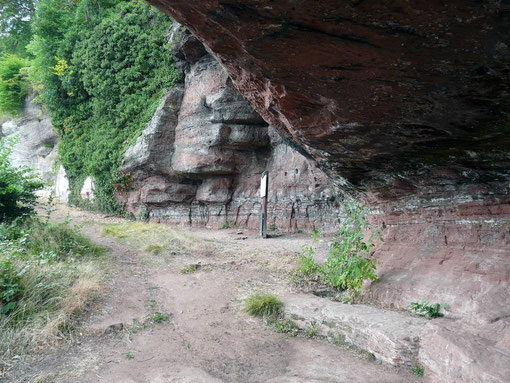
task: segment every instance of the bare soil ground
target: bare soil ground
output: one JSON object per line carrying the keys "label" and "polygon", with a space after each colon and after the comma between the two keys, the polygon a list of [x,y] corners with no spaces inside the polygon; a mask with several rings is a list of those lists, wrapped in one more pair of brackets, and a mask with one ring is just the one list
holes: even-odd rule
{"label": "bare soil ground", "polygon": [[[325,382],[413,382],[417,379],[408,373],[364,359],[354,351],[331,344],[321,339],[291,336],[277,333],[259,319],[250,317],[239,310],[243,298],[255,292],[270,292],[277,295],[294,290],[287,273],[294,267],[294,259],[308,239],[306,234],[286,235],[268,239],[259,239],[255,231],[234,229],[218,230],[176,228],[153,224],[146,225],[59,206],[55,215],[58,220],[69,214],[74,223],[83,223],[83,232],[96,242],[107,247],[110,267],[102,298],[84,316],[74,338],[51,349],[44,349],[19,360],[6,378],[5,382],[152,382],[263,382],[302,383]],[[196,271],[184,274],[179,271],[190,264],[199,265]]]}

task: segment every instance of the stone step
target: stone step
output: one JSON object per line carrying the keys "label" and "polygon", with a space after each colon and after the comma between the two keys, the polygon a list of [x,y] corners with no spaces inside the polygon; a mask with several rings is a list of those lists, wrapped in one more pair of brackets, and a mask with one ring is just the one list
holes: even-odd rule
{"label": "stone step", "polygon": [[297,326],[304,329],[312,327],[316,327],[316,333],[334,340],[340,340],[372,353],[376,358],[393,365],[404,367],[411,367],[418,359],[420,341],[428,321],[426,319],[365,305],[349,305],[310,295],[289,295],[283,298],[285,305],[284,312],[286,317],[293,320]]}
{"label": "stone step", "polygon": [[282,298],[285,304],[284,311],[286,318],[292,319],[297,326],[305,330],[314,326],[316,333],[334,341],[344,342],[373,353],[375,357],[390,364],[410,369],[415,363],[425,367],[425,381],[432,383],[472,383],[510,383],[510,319],[506,318],[495,324],[473,326],[466,322],[446,318],[431,320],[365,305],[348,305],[311,295],[289,295]]}

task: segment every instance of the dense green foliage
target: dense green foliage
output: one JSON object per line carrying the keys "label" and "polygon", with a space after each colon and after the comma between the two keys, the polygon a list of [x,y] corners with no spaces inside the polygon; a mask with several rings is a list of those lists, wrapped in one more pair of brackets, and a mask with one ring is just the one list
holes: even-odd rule
{"label": "dense green foliage", "polygon": [[27,86],[26,76],[23,72],[23,68],[25,67],[25,61],[16,55],[8,54],[0,58],[0,114],[15,115],[19,113],[23,105],[23,102],[26,94]]}
{"label": "dense green foliage", "polygon": [[31,37],[30,25],[31,17],[35,9],[36,0],[0,0],[0,53],[4,54],[9,53],[24,57],[26,56],[25,48]]}
{"label": "dense green foliage", "polygon": [[79,203],[78,195],[84,179],[89,175],[94,178],[95,194],[95,207],[106,212],[116,212],[117,207],[113,197],[114,187],[122,184],[123,179],[118,173],[123,154],[128,145],[132,143],[152,114],[163,92],[172,85],[177,75],[166,42],[166,33],[171,19],[138,0],[124,1],[103,0],[97,1],[39,0],[32,25],[34,35],[27,49],[34,57],[29,73],[31,80],[41,88],[41,99],[47,106],[54,125],[61,137],[59,152],[71,185],[71,202]]}
{"label": "dense green foliage", "polygon": [[0,141],[0,222],[5,221],[11,221],[15,219],[29,215],[33,210],[36,200],[36,191],[42,188],[43,183],[37,179],[29,170],[17,168],[11,166],[8,157],[12,149],[13,141],[12,139],[1,138]]}
{"label": "dense green foliage", "polygon": [[38,95],[35,100],[45,106],[61,139],[59,146],[60,159],[65,168],[71,187],[70,202],[82,203],[79,194],[84,179],[91,175],[94,180],[95,208],[107,212],[119,212],[113,196],[114,188],[121,187],[124,181],[118,170],[125,150],[139,134],[153,113],[164,91],[171,87],[177,76],[166,42],[166,34],[171,22],[170,18],[139,0],[0,0],[0,113],[13,115],[19,112],[28,88],[33,89]]}
{"label": "dense green foliage", "polygon": [[[374,246],[374,241],[379,232],[375,231],[368,235],[369,224],[366,218],[366,209],[357,202],[345,203],[345,218],[341,220],[338,232],[330,244],[327,260],[321,265],[317,265],[313,257],[314,251],[313,246],[305,246],[300,261],[300,265],[297,270],[297,275],[308,277],[316,275],[323,281],[335,289],[346,290],[355,295],[360,291],[364,280],[377,280],[375,259],[371,257],[371,250]],[[317,233],[312,233],[313,243],[317,238]]]}

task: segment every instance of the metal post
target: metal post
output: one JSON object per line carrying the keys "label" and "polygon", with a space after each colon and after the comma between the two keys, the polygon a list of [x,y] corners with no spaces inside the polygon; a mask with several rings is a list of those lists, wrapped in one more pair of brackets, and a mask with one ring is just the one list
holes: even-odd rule
{"label": "metal post", "polygon": [[268,187],[269,171],[264,171],[261,176],[261,185],[260,194],[263,200],[262,205],[260,221],[260,236],[267,239],[267,213],[268,191]]}

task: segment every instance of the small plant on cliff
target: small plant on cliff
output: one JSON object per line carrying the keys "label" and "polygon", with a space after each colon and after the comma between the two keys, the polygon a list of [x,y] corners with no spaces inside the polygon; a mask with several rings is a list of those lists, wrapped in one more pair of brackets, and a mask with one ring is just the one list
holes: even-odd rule
{"label": "small plant on cliff", "polygon": [[415,363],[412,368],[411,371],[414,375],[419,377],[423,377],[424,373],[424,368],[420,365]]}
{"label": "small plant on cliff", "polygon": [[[301,265],[297,269],[298,275],[311,275],[318,274],[322,280],[335,289],[350,291],[351,295],[357,295],[362,288],[363,280],[377,280],[375,273],[376,265],[371,253],[376,239],[381,239],[378,230],[369,235],[365,233],[369,228],[366,209],[356,201],[345,204],[346,217],[340,221],[338,232],[330,244],[328,257],[325,263],[317,266],[313,258],[314,251],[313,246],[305,246],[300,261]],[[312,235],[312,242],[316,242],[316,235]]]}
{"label": "small plant on cliff", "polygon": [[418,302],[411,302],[408,308],[420,315],[425,316],[430,319],[436,318],[445,316],[439,310],[447,305],[438,303],[430,304],[427,300],[424,299]]}

